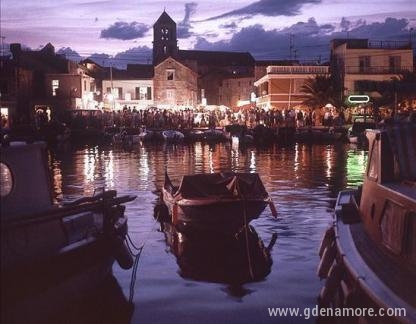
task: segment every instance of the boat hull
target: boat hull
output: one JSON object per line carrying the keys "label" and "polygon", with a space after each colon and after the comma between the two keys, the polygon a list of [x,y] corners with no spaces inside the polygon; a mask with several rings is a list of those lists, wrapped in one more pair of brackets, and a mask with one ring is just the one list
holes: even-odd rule
{"label": "boat hull", "polygon": [[[344,310],[359,315],[355,317],[358,322],[381,323],[416,323],[416,299],[414,293],[416,289],[416,274],[411,267],[405,267],[399,258],[392,258],[391,253],[375,243],[367,233],[363,224],[360,220],[359,212],[355,197],[359,195],[359,191],[344,191],[339,194],[336,205],[334,225],[327,230],[321,243],[320,254],[321,259],[318,268],[318,274],[321,279],[325,279],[325,283],[319,295],[318,301],[321,308],[328,308]],[[345,313],[343,317],[326,318],[330,322],[341,323],[345,319]],[[363,308],[373,310],[377,317],[362,313]],[[394,312],[391,316],[387,316],[387,311]]]}
{"label": "boat hull", "polygon": [[96,240],[70,251],[49,257],[35,260],[30,263],[1,271],[1,323],[36,323],[45,322],[49,318],[54,316],[73,303],[79,301],[95,289],[101,283],[112,274],[112,269],[114,258],[109,252],[111,248],[108,243],[103,240]]}
{"label": "boat hull", "polygon": [[258,218],[269,203],[264,199],[257,199],[253,200],[249,199],[194,199],[196,200],[188,199],[176,200],[164,189],[163,196],[163,200],[168,208],[173,224],[181,226],[185,228],[189,228],[230,233],[238,232],[243,226]]}

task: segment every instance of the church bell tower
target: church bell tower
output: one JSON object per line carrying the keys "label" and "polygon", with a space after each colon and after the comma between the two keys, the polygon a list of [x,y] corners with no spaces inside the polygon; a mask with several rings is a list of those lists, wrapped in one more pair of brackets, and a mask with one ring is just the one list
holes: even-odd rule
{"label": "church bell tower", "polygon": [[164,11],[155,23],[153,27],[153,65],[157,65],[166,58],[170,56],[176,57],[178,52],[177,41],[177,35],[176,24],[168,14]]}

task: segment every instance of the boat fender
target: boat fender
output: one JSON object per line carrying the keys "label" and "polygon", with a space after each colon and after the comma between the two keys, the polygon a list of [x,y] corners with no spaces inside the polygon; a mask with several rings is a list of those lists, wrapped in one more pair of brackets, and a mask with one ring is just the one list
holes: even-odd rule
{"label": "boat fender", "polygon": [[342,294],[343,304],[346,307],[348,307],[349,303],[350,298],[351,300],[351,295],[352,291],[349,288],[347,284],[344,280],[341,280],[340,285]]}
{"label": "boat fender", "polygon": [[335,299],[335,295],[339,288],[340,288],[340,284],[344,273],[344,267],[338,263],[334,263],[331,267],[328,274],[328,278],[325,283],[324,287],[321,290],[318,300],[320,307],[329,307],[331,303],[333,303]]}
{"label": "boat fender", "polygon": [[112,239],[112,245],[113,253],[114,257],[121,268],[126,270],[131,268],[133,265],[134,261],[132,256],[130,252],[126,246],[123,239],[122,238],[118,236],[114,236]]}
{"label": "boat fender", "polygon": [[359,286],[360,277],[359,276],[355,282],[354,281],[353,287],[348,290],[344,291],[343,290],[344,296],[344,306],[349,308],[354,307],[358,307],[357,302],[357,301],[361,300]]}
{"label": "boat fender", "polygon": [[335,237],[335,230],[333,226],[330,226],[325,232],[320,244],[319,251],[319,257],[323,258],[322,257],[323,253],[326,247],[328,246],[334,241]]}
{"label": "boat fender", "polygon": [[334,241],[330,245],[325,248],[322,257],[318,266],[318,270],[317,272],[320,279],[326,278],[331,267],[335,259],[336,255],[336,245]]}
{"label": "boat fender", "polygon": [[174,204],[172,208],[172,222],[175,226],[178,222],[178,205],[176,204]]}

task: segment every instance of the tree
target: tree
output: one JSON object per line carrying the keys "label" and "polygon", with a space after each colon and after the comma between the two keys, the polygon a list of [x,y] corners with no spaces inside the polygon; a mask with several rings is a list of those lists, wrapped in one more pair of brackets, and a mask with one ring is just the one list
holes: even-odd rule
{"label": "tree", "polygon": [[393,78],[388,81],[383,81],[376,83],[376,89],[382,96],[375,101],[378,106],[391,106],[394,110],[399,103],[402,106],[410,106],[412,101],[416,99],[416,74],[412,72],[405,72],[398,76]]}
{"label": "tree", "polygon": [[324,75],[317,75],[313,78],[309,77],[302,86],[300,90],[302,94],[299,97],[304,105],[314,108],[320,108],[324,106],[329,103],[340,109],[341,104],[339,97],[339,92],[336,88],[335,84],[330,76]]}

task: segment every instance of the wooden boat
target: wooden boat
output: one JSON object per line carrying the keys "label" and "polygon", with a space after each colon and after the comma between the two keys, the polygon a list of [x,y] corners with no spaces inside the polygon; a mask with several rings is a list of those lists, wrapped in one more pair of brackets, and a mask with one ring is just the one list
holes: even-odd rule
{"label": "wooden boat", "polygon": [[227,138],[225,133],[223,130],[212,128],[208,129],[203,132],[203,141],[205,141],[211,143],[217,143],[222,142],[227,140]]}
{"label": "wooden boat", "polygon": [[295,138],[297,142],[304,143],[328,143],[336,142],[341,140],[343,136],[343,132],[335,131],[335,127],[319,126],[315,126],[311,127],[301,127],[296,129]]}
{"label": "wooden boat", "polygon": [[139,143],[141,139],[141,133],[138,129],[134,128],[121,128],[119,133],[113,135],[113,144],[126,145],[131,145]]}
{"label": "wooden boat", "polygon": [[196,142],[204,140],[203,139],[204,131],[201,129],[194,128],[194,129],[183,130],[184,136],[186,141],[192,142]]}
{"label": "wooden boat", "polygon": [[[317,274],[327,280],[319,296],[320,307],[340,307],[344,309],[358,310],[358,322],[397,323],[416,323],[416,317],[416,124],[404,123],[398,125],[388,126],[381,130],[368,130],[369,150],[368,163],[362,187],[356,190],[341,191],[336,202],[333,225],[328,229],[322,241],[319,253],[321,258]],[[378,317],[372,317],[362,313],[363,308],[372,308]],[[338,318],[332,318],[335,322]]]}
{"label": "wooden boat", "polygon": [[134,196],[117,196],[116,191],[102,191],[91,197],[84,197],[65,205],[52,204],[52,190],[44,143],[28,144],[21,142],[1,146],[0,174],[1,178],[1,289],[1,323],[23,323],[46,322],[50,313],[57,312],[76,300],[87,294],[101,283],[107,276],[111,275],[114,258],[121,267],[127,269],[133,265],[133,260],[124,243],[127,232],[127,220],[124,214],[125,207],[123,204],[134,199]]}
{"label": "wooden boat", "polygon": [[230,232],[236,232],[252,220],[258,218],[268,204],[271,209],[274,217],[278,215],[270,197],[266,191],[260,178],[257,173],[240,173],[228,172],[226,173],[218,173],[187,175],[183,176],[182,180],[179,186],[174,186],[169,178],[167,172],[165,175],[165,182],[162,191],[162,198],[168,209],[172,219],[172,223],[187,228],[194,228],[217,231]]}

